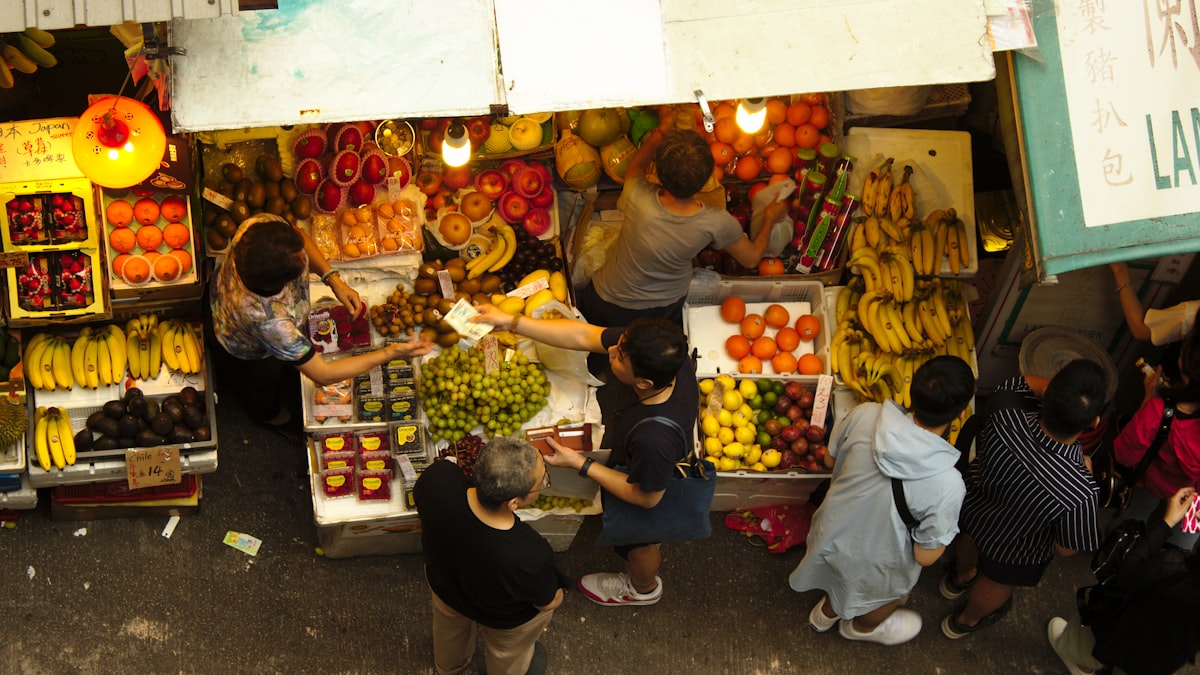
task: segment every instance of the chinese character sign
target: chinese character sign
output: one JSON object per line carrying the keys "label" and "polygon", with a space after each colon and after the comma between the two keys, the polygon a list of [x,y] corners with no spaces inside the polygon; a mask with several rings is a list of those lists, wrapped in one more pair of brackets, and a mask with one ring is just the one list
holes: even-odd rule
{"label": "chinese character sign", "polygon": [[1059,0],[1057,20],[1063,71],[1085,225],[1089,227],[1196,212],[1200,203],[1200,18],[1200,0]]}
{"label": "chinese character sign", "polygon": [[77,118],[56,118],[28,121],[7,122],[0,125],[0,182],[30,182],[83,176],[75,163],[72,147],[72,137]]}

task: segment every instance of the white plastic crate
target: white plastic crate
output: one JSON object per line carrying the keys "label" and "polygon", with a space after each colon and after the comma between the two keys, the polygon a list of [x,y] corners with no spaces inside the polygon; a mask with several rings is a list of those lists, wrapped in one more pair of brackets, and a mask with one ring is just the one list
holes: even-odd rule
{"label": "white plastic crate", "polygon": [[20,510],[36,508],[38,499],[37,490],[31,483],[30,478],[26,473],[20,476],[21,484],[21,489],[5,492],[0,492],[0,509],[11,509]]}

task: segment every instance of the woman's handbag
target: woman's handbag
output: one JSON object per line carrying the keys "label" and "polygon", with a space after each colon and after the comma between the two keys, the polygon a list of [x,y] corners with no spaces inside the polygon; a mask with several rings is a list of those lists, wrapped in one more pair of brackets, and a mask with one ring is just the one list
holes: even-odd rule
{"label": "woman's handbag", "polygon": [[1168,435],[1175,413],[1174,402],[1164,401],[1163,415],[1156,435],[1136,467],[1132,470],[1116,462],[1114,449],[1109,445],[1092,456],[1092,465],[1094,478],[1100,489],[1099,504],[1100,508],[1116,508],[1122,511],[1128,503],[1133,488],[1142,477],[1152,461],[1157,457]]}
{"label": "woman's handbag", "polygon": [[[709,537],[712,532],[709,512],[716,488],[716,473],[711,464],[696,457],[684,432],[678,423],[666,417],[655,416],[643,419],[631,428],[630,433],[643,423],[656,422],[673,428],[683,441],[686,456],[679,461],[663,496],[655,507],[648,509],[626,502],[602,490],[602,530],[596,542],[597,546],[611,546],[701,539]],[[613,467],[620,471],[627,471],[622,467]]]}

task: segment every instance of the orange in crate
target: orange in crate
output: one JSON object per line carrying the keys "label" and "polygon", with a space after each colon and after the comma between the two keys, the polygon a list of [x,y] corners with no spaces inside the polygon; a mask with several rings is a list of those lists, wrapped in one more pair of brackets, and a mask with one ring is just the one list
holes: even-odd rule
{"label": "orange in crate", "polygon": [[775,328],[781,328],[787,325],[790,320],[790,313],[782,304],[774,303],[767,307],[764,313],[764,318],[768,326]]}
{"label": "orange in crate", "polygon": [[799,345],[801,341],[800,335],[796,329],[789,327],[784,327],[779,329],[775,337],[776,344],[780,350],[790,352],[796,349]]}
{"label": "orange in crate", "polygon": [[798,363],[796,357],[791,353],[787,351],[780,351],[771,360],[772,367],[777,374],[788,374],[796,372]]}
{"label": "orange in crate", "polygon": [[136,234],[127,228],[120,228],[114,230],[109,237],[109,242],[111,249],[120,253],[129,253],[136,247],[137,243]]}
{"label": "orange in crate", "polygon": [[823,364],[820,358],[813,354],[804,354],[799,359],[797,365],[797,373],[804,375],[820,375],[823,371]]}
{"label": "orange in crate", "polygon": [[189,227],[177,222],[172,222],[164,227],[162,231],[162,239],[167,245],[173,249],[180,249],[185,247],[191,239],[191,233]]}
{"label": "orange in crate", "polygon": [[729,356],[736,360],[740,360],[749,354],[751,349],[751,343],[747,338],[741,335],[733,335],[726,339],[725,345],[726,351]]}
{"label": "orange in crate", "polygon": [[134,213],[133,206],[124,200],[115,200],[106,207],[106,220],[115,227],[120,228],[128,226],[133,221]]}
{"label": "orange in crate", "polygon": [[796,331],[803,340],[813,340],[821,333],[821,327],[819,318],[814,315],[803,315],[798,317],[795,326]]}
{"label": "orange in crate", "polygon": [[758,314],[749,314],[744,317],[740,324],[740,334],[750,340],[754,340],[762,336],[765,331],[766,325],[762,316]]}
{"label": "orange in crate", "polygon": [[764,361],[770,360],[778,351],[775,340],[769,337],[764,336],[758,338],[752,343],[751,352],[754,356]]}
{"label": "orange in crate", "polygon": [[163,243],[163,233],[156,225],[143,225],[138,229],[136,237],[137,243],[144,251],[154,251]]}
{"label": "orange in crate", "polygon": [[143,283],[149,279],[151,274],[151,266],[149,262],[145,257],[139,256],[133,256],[124,263],[122,270],[122,276],[126,282],[133,284]]}
{"label": "orange in crate", "polygon": [[762,361],[758,358],[752,355],[750,355],[741,359],[738,364],[739,373],[746,374],[762,374]]}
{"label": "orange in crate", "polygon": [[144,225],[152,225],[157,221],[160,215],[160,206],[154,199],[147,197],[139,200],[133,207],[134,218],[140,223]]}
{"label": "orange in crate", "polygon": [[180,275],[186,274],[190,271],[193,265],[192,256],[186,251],[181,248],[172,250],[167,254],[171,257],[174,258],[179,262],[181,269]]}
{"label": "orange in crate", "polygon": [[720,308],[720,312],[722,319],[730,323],[739,323],[745,318],[746,310],[746,304],[740,297],[734,296],[730,296],[723,301]]}

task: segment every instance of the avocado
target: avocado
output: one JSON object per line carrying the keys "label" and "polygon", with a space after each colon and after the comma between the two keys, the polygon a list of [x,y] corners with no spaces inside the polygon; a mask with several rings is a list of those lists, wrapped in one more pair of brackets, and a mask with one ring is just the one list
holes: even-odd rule
{"label": "avocado", "polygon": [[186,386],[178,393],[179,401],[185,406],[193,405],[198,405],[202,404],[202,399],[200,396],[198,391],[192,386]]}
{"label": "avocado", "polygon": [[126,414],[118,421],[120,436],[132,438],[138,433],[138,418],[128,414]]}
{"label": "avocado", "polygon": [[109,416],[105,415],[97,424],[93,430],[102,435],[114,438],[119,437],[120,426],[117,420]]}
{"label": "avocado", "polygon": [[126,406],[124,402],[118,400],[114,400],[103,403],[102,410],[108,417],[115,419],[119,419],[126,414]]}
{"label": "avocado", "polygon": [[151,421],[150,428],[157,434],[164,437],[169,434],[175,423],[167,413],[163,412],[159,412]]}
{"label": "avocado", "polygon": [[130,399],[136,397],[145,397],[143,392],[140,388],[134,387],[130,387],[125,393],[122,400],[124,400],[127,404]]}
{"label": "avocado", "polygon": [[90,429],[85,428],[78,431],[74,438],[74,442],[77,452],[86,452],[92,450],[93,446],[93,435]]}
{"label": "avocado", "polygon": [[100,432],[98,426],[101,420],[108,419],[107,415],[102,411],[98,411],[91,414],[86,420],[85,427],[90,430]]}
{"label": "avocado", "polygon": [[147,405],[146,400],[143,396],[137,395],[126,400],[126,407],[127,413],[140,419],[145,417],[147,410]]}
{"label": "avocado", "polygon": [[160,411],[158,401],[152,398],[146,398],[145,400],[147,408],[144,417],[148,421],[153,419]]}
{"label": "avocado", "polygon": [[188,443],[192,442],[194,436],[192,430],[181,424],[174,427],[167,437],[168,440],[173,443]]}
{"label": "avocado", "polygon": [[112,450],[120,448],[119,442],[115,437],[103,435],[94,439],[92,443],[92,449],[98,451]]}
{"label": "avocado", "polygon": [[169,416],[173,424],[181,422],[183,418],[183,405],[179,402],[177,398],[169,398],[161,405],[161,411]]}
{"label": "avocado", "polygon": [[165,445],[167,440],[161,436],[155,433],[151,430],[145,430],[137,433],[133,440],[136,446],[147,447],[151,447]]}
{"label": "avocado", "polygon": [[204,425],[204,412],[195,406],[185,406],[183,409],[183,415],[182,420],[184,425],[191,429],[196,429]]}
{"label": "avocado", "polygon": [[211,432],[208,426],[206,425],[193,430],[193,442],[206,442],[211,440]]}

